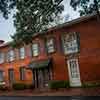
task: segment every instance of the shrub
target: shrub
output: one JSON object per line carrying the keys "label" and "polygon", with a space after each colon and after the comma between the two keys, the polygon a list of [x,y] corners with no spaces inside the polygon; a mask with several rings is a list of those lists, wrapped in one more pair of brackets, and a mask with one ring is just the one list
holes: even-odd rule
{"label": "shrub", "polygon": [[83,83],[82,86],[84,88],[89,88],[96,87],[100,87],[100,83]]}
{"label": "shrub", "polygon": [[69,88],[70,87],[69,82],[69,81],[56,80],[52,80],[54,81],[49,81],[48,86],[48,87],[52,89],[65,88]]}
{"label": "shrub", "polygon": [[27,84],[26,87],[26,89],[34,89],[35,88],[34,84]]}
{"label": "shrub", "polygon": [[36,87],[32,84],[28,84],[22,83],[14,83],[12,86],[13,89],[15,90],[19,90],[30,89],[34,89]]}
{"label": "shrub", "polygon": [[26,89],[26,84],[22,83],[14,83],[12,86],[13,89],[16,90],[22,90]]}
{"label": "shrub", "polygon": [[6,86],[0,85],[0,90],[5,91],[9,90],[8,89],[8,87]]}

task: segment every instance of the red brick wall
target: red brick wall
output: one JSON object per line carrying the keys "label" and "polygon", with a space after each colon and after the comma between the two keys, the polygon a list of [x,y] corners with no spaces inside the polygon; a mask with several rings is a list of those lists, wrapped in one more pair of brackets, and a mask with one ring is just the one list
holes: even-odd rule
{"label": "red brick wall", "polygon": [[[8,69],[11,67],[9,66],[13,66],[13,67],[15,71],[15,77],[16,81],[25,82],[32,82],[32,75],[31,71],[27,70],[26,73],[26,81],[20,81],[19,78],[19,67],[25,65],[27,65],[30,61],[35,60],[47,59],[49,57],[53,57],[53,79],[56,80],[69,80],[68,73],[68,71],[66,61],[65,59],[68,59],[66,55],[65,57],[62,51],[61,44],[61,35],[66,32],[79,32],[80,34],[80,52],[77,56],[77,57],[79,60],[79,67],[80,71],[81,79],[82,82],[89,81],[95,81],[100,80],[100,31],[99,29],[100,23],[97,23],[96,19],[89,19],[91,20],[80,22],[82,23],[72,25],[72,26],[62,28],[52,31],[48,33],[47,32],[46,38],[48,38],[52,36],[55,37],[56,41],[56,48],[57,48],[56,52],[50,55],[47,55],[46,53],[45,46],[45,42],[42,37],[38,36],[33,39],[34,42],[38,42],[40,45],[40,50],[41,52],[39,56],[31,58],[29,54],[29,46],[26,47],[26,52],[27,56],[26,56],[25,60],[22,60],[18,59],[18,50],[16,50],[17,57],[15,62],[10,63],[10,64],[6,62],[6,63],[0,65],[0,69],[1,68],[3,67],[5,71],[5,79],[8,80]],[[0,50],[5,51],[6,51],[10,48],[8,47],[3,47],[5,48],[1,48]]]}

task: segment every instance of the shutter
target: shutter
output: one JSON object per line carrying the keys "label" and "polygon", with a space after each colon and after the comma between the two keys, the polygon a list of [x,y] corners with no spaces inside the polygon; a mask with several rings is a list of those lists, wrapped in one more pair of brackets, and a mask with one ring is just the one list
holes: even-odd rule
{"label": "shutter", "polygon": [[76,32],[77,40],[78,48],[78,52],[80,52],[80,33]]}

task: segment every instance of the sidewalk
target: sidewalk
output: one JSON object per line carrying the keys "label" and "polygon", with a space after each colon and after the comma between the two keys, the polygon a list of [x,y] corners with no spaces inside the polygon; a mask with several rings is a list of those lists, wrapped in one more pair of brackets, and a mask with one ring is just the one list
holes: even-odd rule
{"label": "sidewalk", "polygon": [[58,90],[44,91],[35,91],[31,90],[17,91],[13,91],[7,92],[9,91],[1,92],[0,90],[0,96],[100,96],[100,87],[96,88],[75,88],[65,89],[67,90],[63,89],[65,90],[61,89],[63,90]]}

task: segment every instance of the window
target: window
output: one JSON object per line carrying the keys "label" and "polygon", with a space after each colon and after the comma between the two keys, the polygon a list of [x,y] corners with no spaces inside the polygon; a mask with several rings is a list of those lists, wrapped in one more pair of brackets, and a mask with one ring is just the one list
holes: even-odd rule
{"label": "window", "polygon": [[14,81],[14,69],[9,69],[8,72],[9,76],[8,74],[9,78],[9,81],[12,82]]}
{"label": "window", "polygon": [[4,53],[0,52],[0,64],[4,62]]}
{"label": "window", "polygon": [[25,80],[25,69],[26,68],[22,67],[20,69],[20,80]]}
{"label": "window", "polygon": [[39,54],[39,44],[38,43],[34,43],[32,46],[32,55],[34,56],[38,56]]}
{"label": "window", "polygon": [[22,46],[19,50],[20,59],[24,59],[25,57],[25,48],[23,47]]}
{"label": "window", "polygon": [[74,33],[64,34],[62,40],[63,41],[64,53],[65,54],[75,53],[78,52],[78,47],[77,36],[75,32]]}
{"label": "window", "polygon": [[47,40],[47,52],[49,53],[53,53],[55,50],[54,42],[54,38],[51,38]]}
{"label": "window", "polygon": [[10,50],[7,55],[8,57],[7,56],[8,61],[13,61],[14,59],[14,51],[12,50]]}
{"label": "window", "polygon": [[0,82],[3,81],[4,81],[3,71],[0,71]]}
{"label": "window", "polygon": [[78,78],[79,76],[78,64],[78,60],[76,59],[70,59],[72,60],[68,60],[69,65],[70,69],[70,73],[72,78]]}

